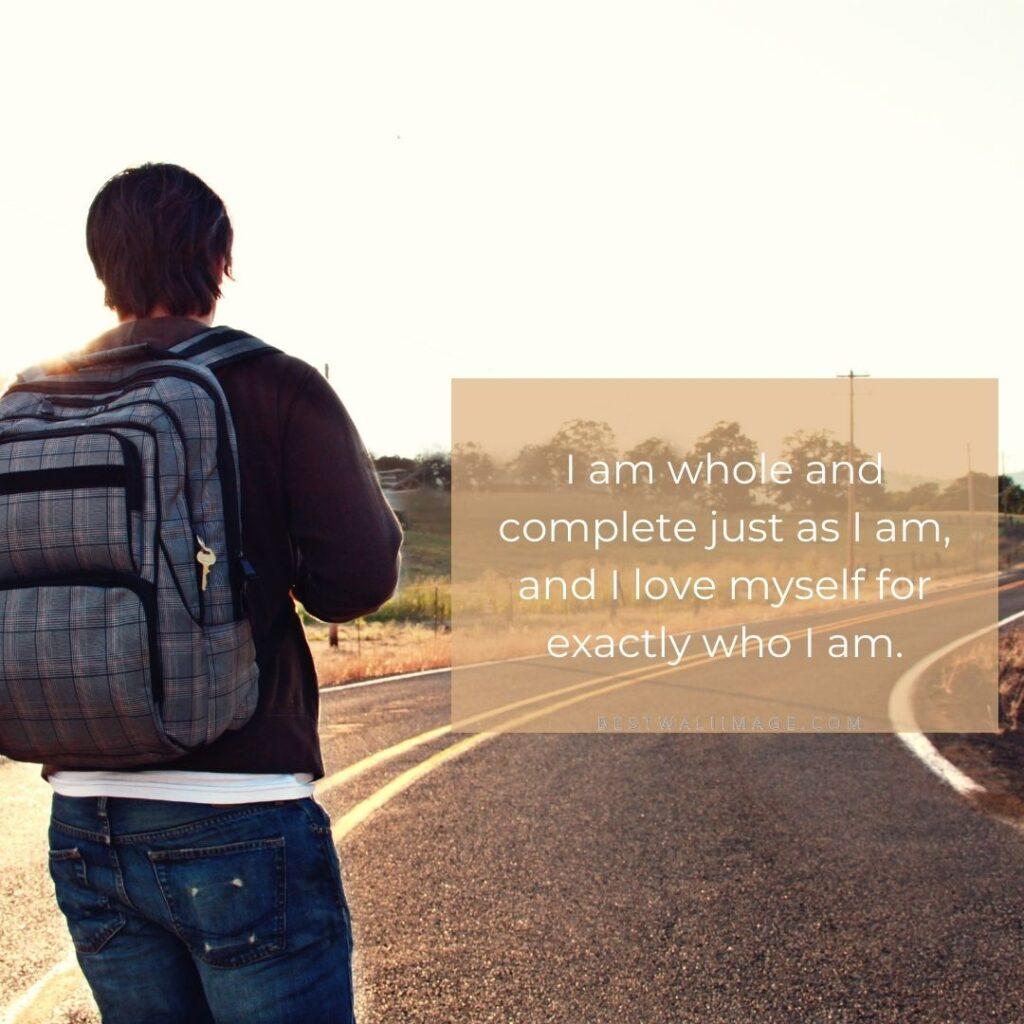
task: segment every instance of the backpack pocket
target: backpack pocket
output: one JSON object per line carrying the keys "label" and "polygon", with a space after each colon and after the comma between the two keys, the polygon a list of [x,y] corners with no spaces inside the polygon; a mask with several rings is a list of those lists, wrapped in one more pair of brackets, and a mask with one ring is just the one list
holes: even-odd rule
{"label": "backpack pocket", "polygon": [[143,483],[137,452],[129,441],[107,434],[63,437],[60,453],[52,453],[53,440],[24,440],[6,446],[0,466],[0,585],[41,575],[93,572],[138,573],[141,538]]}
{"label": "backpack pocket", "polygon": [[17,759],[59,763],[67,767],[113,767],[167,760],[184,750],[166,736],[159,719],[162,679],[155,633],[155,595],[152,585],[134,576],[96,576],[67,580],[35,579],[0,587],[0,620],[5,625],[0,638],[0,752]]}

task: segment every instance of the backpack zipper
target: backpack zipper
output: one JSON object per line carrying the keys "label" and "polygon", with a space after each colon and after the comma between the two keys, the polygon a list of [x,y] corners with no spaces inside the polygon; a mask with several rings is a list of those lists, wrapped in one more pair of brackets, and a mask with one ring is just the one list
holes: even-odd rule
{"label": "backpack zipper", "polygon": [[[190,475],[188,471],[188,451],[184,430],[179,417],[169,405],[155,400],[144,399],[131,405],[151,405],[160,409],[166,414],[179,438],[185,466],[184,483],[185,500],[188,512],[190,530],[195,535],[196,525]],[[120,425],[146,432],[152,437],[156,456],[156,469],[158,472],[159,444],[156,430],[150,424],[143,424],[136,421],[127,421]],[[18,419],[42,419],[48,422],[66,422],[69,418],[46,412],[11,416],[0,418],[0,422]],[[44,395],[44,400],[57,399],[57,404],[75,407],[83,407],[96,405],[87,399],[73,401],[77,396],[62,396],[56,395]],[[104,425],[98,428],[86,428],[84,433],[94,429],[110,432],[118,428]],[[110,412],[110,408],[104,408],[98,415]],[[133,454],[138,458],[133,445],[128,442]]]}
{"label": "backpack zipper", "polygon": [[[113,429],[101,428],[74,429],[70,427],[62,430],[40,431],[31,431],[8,437],[0,437],[0,444],[14,443],[58,436],[72,436],[91,433],[107,435],[117,441],[121,449],[127,478],[126,495],[126,533],[132,561],[135,565],[135,553],[132,538],[130,512],[134,509],[143,515],[144,495],[142,481],[142,468],[140,456],[132,443],[119,435]],[[160,510],[157,501],[157,530],[159,534]],[[141,542],[145,543],[144,535]]]}
{"label": "backpack zipper", "polygon": [[[189,367],[177,365],[156,370],[151,368],[137,372],[117,381],[47,381],[42,379],[17,383],[8,390],[40,394],[101,394],[109,391],[114,399],[131,390],[132,383],[158,380],[162,377],[174,376],[191,381],[204,390],[212,400],[217,422],[217,463],[224,493],[225,521],[228,546],[228,567],[233,613],[236,620],[244,617],[241,573],[244,556],[241,546],[241,514],[239,490],[234,455],[228,444],[226,404],[214,388],[199,372]],[[227,515],[227,506],[231,507],[233,514]]]}
{"label": "backpack zipper", "polygon": [[[133,467],[133,477],[139,481],[138,507],[141,511],[144,497],[141,489],[142,473],[141,460],[133,443],[117,434],[115,427],[75,427],[70,426],[51,430],[26,432],[4,438],[0,435],[0,443],[9,443],[60,436],[72,436],[91,433],[107,434],[113,437],[122,445],[127,459]],[[172,579],[188,614],[199,625],[205,624],[205,596],[201,587],[198,571],[192,569],[196,584],[196,601],[198,613],[192,611],[189,597],[185,594],[178,574],[175,570],[175,562],[171,557],[162,537],[162,517],[157,484],[154,480],[156,549],[162,550],[170,571]],[[159,445],[156,431],[149,425],[127,420],[119,425],[123,428],[137,429],[151,436],[156,454],[155,472],[159,470],[158,459]],[[196,537],[196,524],[189,480],[186,471],[185,480],[185,498],[189,533],[192,538]],[[40,419],[46,422],[67,423],[67,418],[49,414],[36,413],[0,418],[0,423],[29,419]],[[182,449],[187,458],[186,448],[182,437]],[[154,558],[158,561],[160,551],[155,551]],[[158,563],[153,569],[158,572]],[[160,404],[141,402],[139,404]]]}

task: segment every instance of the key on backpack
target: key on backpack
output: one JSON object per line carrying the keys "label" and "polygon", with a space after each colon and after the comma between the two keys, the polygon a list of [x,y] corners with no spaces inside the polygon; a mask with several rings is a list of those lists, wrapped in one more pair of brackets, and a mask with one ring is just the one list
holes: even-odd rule
{"label": "key on backpack", "polygon": [[214,551],[206,545],[202,538],[197,535],[196,539],[201,549],[196,553],[196,560],[202,567],[201,588],[204,592],[207,588],[209,574],[212,566],[216,563],[217,557]]}

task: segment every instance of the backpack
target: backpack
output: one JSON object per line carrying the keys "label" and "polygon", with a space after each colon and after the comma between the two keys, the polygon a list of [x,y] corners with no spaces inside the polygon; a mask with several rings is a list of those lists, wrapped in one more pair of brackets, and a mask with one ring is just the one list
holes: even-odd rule
{"label": "backpack", "polygon": [[256,708],[258,677],[252,634],[245,608],[245,591],[255,574],[242,554],[238,458],[232,418],[213,369],[275,349],[241,331],[219,326],[162,352],[144,344],[74,355],[24,371],[0,399],[0,753],[14,759],[47,763],[63,768],[129,768],[172,760],[245,724]]}

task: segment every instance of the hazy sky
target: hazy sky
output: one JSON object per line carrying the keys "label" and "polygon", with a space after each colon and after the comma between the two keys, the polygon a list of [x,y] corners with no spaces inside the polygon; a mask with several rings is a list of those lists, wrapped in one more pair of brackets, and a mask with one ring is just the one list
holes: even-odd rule
{"label": "hazy sky", "polygon": [[325,363],[372,451],[412,453],[447,441],[451,376],[828,376],[851,367],[880,376],[1000,376],[1002,445],[1009,469],[1024,469],[1024,391],[1019,354],[1024,276],[1024,143],[1020,129],[1024,88],[1024,6],[1004,0],[837,2],[477,3],[22,4],[7,10],[0,50],[5,156],[0,172],[0,261],[6,304],[0,371],[76,346],[111,323],[84,251],[83,228],[88,202],[111,172],[147,160],[179,161],[203,176],[226,199],[236,227],[236,284],[229,284],[217,321],[245,328],[318,365]]}

